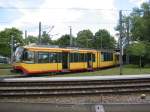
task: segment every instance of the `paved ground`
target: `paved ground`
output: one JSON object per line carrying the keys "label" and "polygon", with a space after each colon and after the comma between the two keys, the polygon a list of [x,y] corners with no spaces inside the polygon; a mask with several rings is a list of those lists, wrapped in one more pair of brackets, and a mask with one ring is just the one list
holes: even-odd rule
{"label": "paved ground", "polygon": [[72,81],[87,80],[112,80],[127,79],[135,79],[146,78],[150,78],[150,74],[143,74],[139,75],[124,75],[120,76],[122,75],[110,76],[91,76],[75,77],[33,77],[17,78],[0,78],[0,82],[15,82],[28,81],[32,81],[30,82],[35,81]]}
{"label": "paved ground", "polygon": [[0,111],[3,112],[10,112],[8,111],[15,112],[149,112],[150,110],[150,104],[58,104],[40,103],[14,103],[8,102],[10,103],[4,102],[6,103],[1,102],[0,105]]}

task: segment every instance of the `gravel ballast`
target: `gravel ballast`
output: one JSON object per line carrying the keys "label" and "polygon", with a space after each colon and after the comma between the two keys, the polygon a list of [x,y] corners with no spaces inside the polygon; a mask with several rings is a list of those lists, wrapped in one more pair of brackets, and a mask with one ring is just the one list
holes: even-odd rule
{"label": "gravel ballast", "polygon": [[[106,95],[84,95],[68,96],[51,96],[47,97],[49,96],[41,97],[2,97],[0,98],[0,102],[27,102],[31,103],[29,102],[36,103],[49,103],[66,104],[75,104],[86,103],[84,104],[89,103],[150,103],[150,94],[146,93],[144,94],[145,93],[140,94],[142,93],[138,94],[124,94],[118,95],[120,94],[113,95],[115,94],[111,95],[112,94]],[[143,95],[146,97],[144,99],[142,96]]]}

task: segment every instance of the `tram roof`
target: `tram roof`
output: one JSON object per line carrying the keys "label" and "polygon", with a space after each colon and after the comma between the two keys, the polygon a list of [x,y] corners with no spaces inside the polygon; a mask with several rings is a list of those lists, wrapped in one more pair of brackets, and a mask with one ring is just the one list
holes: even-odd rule
{"label": "tram roof", "polygon": [[71,47],[63,47],[55,46],[51,45],[53,46],[49,45],[27,45],[29,46],[24,46],[25,48],[30,49],[38,49],[38,50],[42,49],[45,50],[43,49],[47,50],[51,50],[49,49],[54,50],[60,50],[69,51],[73,50],[78,51],[76,50],[83,51],[96,51],[109,52],[113,52],[116,50],[110,49],[97,49],[85,48]]}

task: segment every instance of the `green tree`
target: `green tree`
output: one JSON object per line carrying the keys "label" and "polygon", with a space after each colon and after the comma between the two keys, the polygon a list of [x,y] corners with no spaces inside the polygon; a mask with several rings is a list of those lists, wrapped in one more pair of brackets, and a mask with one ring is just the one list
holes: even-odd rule
{"label": "green tree", "polygon": [[76,41],[77,43],[78,48],[79,47],[86,48],[84,47],[88,48],[92,48],[93,46],[93,34],[89,29],[87,30],[83,30],[78,32],[77,35]]}
{"label": "green tree", "polygon": [[57,38],[56,44],[60,46],[61,47],[65,47],[70,46],[70,36],[66,34],[66,35],[61,36],[58,40]]}
{"label": "green tree", "polygon": [[145,57],[145,63],[149,64],[150,62],[150,42],[144,42],[146,50]]}
{"label": "green tree", "polygon": [[100,49],[100,48],[105,49],[114,49],[116,45],[116,41],[115,41],[114,37],[111,36],[107,30],[103,29],[101,30],[100,30],[96,32],[94,37],[95,37],[94,47]]}
{"label": "green tree", "polygon": [[25,40],[25,42],[26,44],[37,43],[38,39],[39,38],[31,35],[29,35]]}
{"label": "green tree", "polygon": [[130,13],[131,27],[131,35],[133,43],[135,41],[142,41],[145,45],[145,54],[143,58],[142,56],[143,61],[142,59],[143,63],[148,63],[150,60],[150,46],[149,48],[150,44],[150,29],[149,31],[150,27],[150,4],[146,3],[143,3],[141,6],[141,8],[134,8],[131,14]]}
{"label": "green tree", "polygon": [[146,52],[146,47],[144,43],[142,42],[136,42],[138,43],[134,43],[130,45],[127,47],[127,52],[131,55],[140,57],[139,58],[139,65],[141,68],[141,64],[143,68],[144,65],[144,60],[143,63],[141,59],[143,59],[141,58],[145,56]]}
{"label": "green tree", "polygon": [[146,3],[144,3],[142,4],[140,9],[138,8],[134,8],[130,16],[132,25],[131,30],[132,36],[134,40],[146,41],[150,42],[150,37],[149,39],[150,34],[150,30],[149,32],[150,26],[150,4]]}
{"label": "green tree", "polygon": [[5,30],[1,31],[0,32],[0,41],[1,39],[0,46],[0,53],[1,55],[9,57],[10,56],[11,46],[11,38],[13,35],[14,39],[14,48],[18,46],[19,45],[24,45],[24,43],[22,35],[22,31],[19,30],[19,29],[12,27],[14,28],[6,28]]}
{"label": "green tree", "polygon": [[52,41],[48,34],[47,34],[45,30],[42,35],[41,42],[41,43],[45,45],[52,44]]}

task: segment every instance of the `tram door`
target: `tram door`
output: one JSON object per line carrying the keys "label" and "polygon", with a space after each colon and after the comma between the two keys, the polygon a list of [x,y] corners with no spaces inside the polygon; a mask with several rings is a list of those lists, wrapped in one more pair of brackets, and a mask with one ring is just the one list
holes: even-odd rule
{"label": "tram door", "polygon": [[87,68],[92,68],[93,64],[92,59],[92,54],[91,53],[87,53]]}
{"label": "tram door", "polygon": [[63,52],[62,55],[62,68],[64,69],[68,69],[68,60],[69,56],[68,58],[68,52]]}

